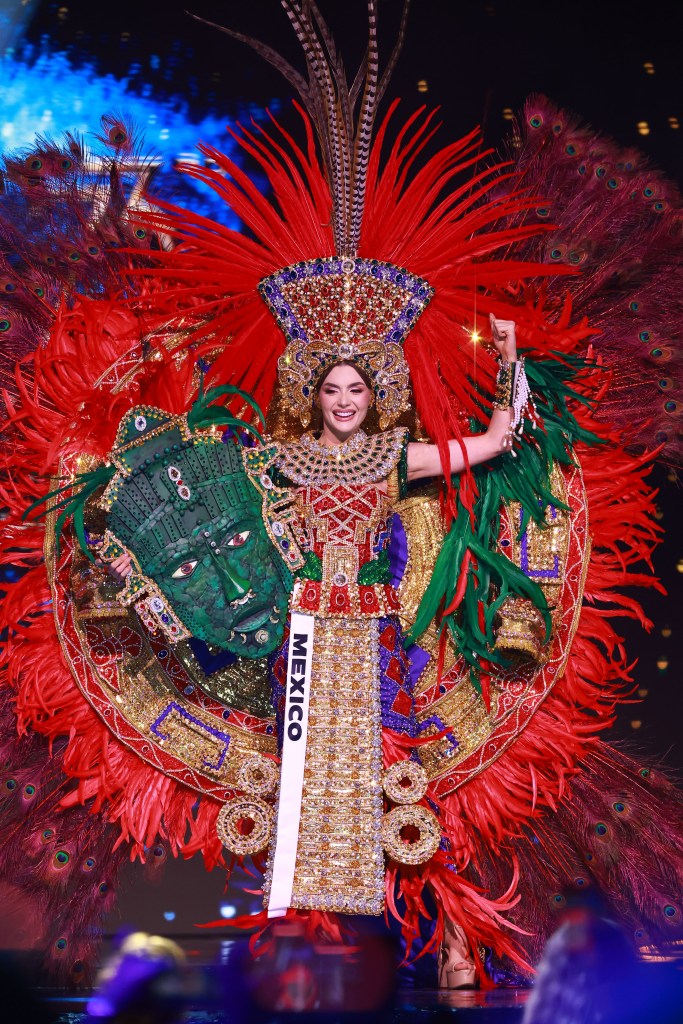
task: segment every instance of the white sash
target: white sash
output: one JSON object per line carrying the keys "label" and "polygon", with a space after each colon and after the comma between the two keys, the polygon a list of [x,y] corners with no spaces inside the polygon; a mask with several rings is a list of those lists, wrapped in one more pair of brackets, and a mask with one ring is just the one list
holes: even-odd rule
{"label": "white sash", "polygon": [[301,809],[307,737],[314,633],[314,617],[293,611],[291,615],[286,685],[286,699],[277,828],[272,856],[272,881],[268,907],[268,918],[285,916],[291,902],[296,860]]}

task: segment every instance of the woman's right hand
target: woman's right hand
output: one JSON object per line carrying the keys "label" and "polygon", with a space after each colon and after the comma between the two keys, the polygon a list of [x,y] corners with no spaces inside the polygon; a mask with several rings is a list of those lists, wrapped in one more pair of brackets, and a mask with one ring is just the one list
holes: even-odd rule
{"label": "woman's right hand", "polygon": [[108,569],[118,582],[123,582],[126,578],[133,570],[131,555],[127,552],[125,552],[108,564]]}
{"label": "woman's right hand", "polygon": [[516,323],[513,321],[504,320],[496,318],[491,312],[489,318],[493,344],[500,358],[509,363],[516,362],[517,358]]}

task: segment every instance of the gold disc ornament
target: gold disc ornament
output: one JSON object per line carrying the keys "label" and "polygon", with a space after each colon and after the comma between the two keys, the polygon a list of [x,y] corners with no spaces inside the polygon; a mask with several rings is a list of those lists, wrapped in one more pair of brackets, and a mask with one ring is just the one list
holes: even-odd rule
{"label": "gold disc ornament", "polygon": [[260,796],[268,795],[274,792],[278,779],[278,768],[272,760],[259,756],[252,756],[242,761],[236,772],[236,780],[238,788],[249,794]]}
{"label": "gold disc ornament", "polygon": [[239,856],[253,855],[265,849],[270,841],[273,814],[272,808],[264,801],[255,797],[236,797],[225,804],[219,813],[216,824],[216,830],[219,838],[228,851]]}
{"label": "gold disc ornament", "polygon": [[[390,858],[399,863],[409,865],[418,865],[426,862],[435,854],[439,847],[441,839],[441,828],[436,815],[429,809],[420,805],[403,805],[395,808],[383,817],[381,828],[382,845]],[[403,830],[415,830],[418,834],[416,839],[404,837]]]}
{"label": "gold disc ornament", "polygon": [[415,761],[407,760],[393,763],[386,771],[383,778],[383,786],[386,796],[393,802],[400,805],[416,803],[423,798],[427,790],[428,782],[428,777],[424,768]]}

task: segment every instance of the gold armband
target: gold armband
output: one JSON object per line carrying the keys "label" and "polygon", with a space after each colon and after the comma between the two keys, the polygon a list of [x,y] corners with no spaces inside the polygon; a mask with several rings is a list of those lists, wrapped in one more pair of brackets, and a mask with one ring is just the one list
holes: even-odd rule
{"label": "gold armband", "polygon": [[502,362],[499,369],[497,377],[497,384],[493,404],[493,409],[505,410],[509,409],[512,404],[513,381],[514,377],[513,368],[514,364]]}

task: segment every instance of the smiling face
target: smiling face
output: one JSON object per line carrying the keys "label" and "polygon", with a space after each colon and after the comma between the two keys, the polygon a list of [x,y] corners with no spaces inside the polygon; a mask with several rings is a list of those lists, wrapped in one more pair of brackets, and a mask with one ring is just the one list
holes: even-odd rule
{"label": "smiling face", "polygon": [[322,439],[332,444],[347,440],[360,428],[366,417],[373,400],[373,393],[361,375],[351,364],[337,364],[323,379],[318,390],[317,400],[322,412],[323,424]]}

